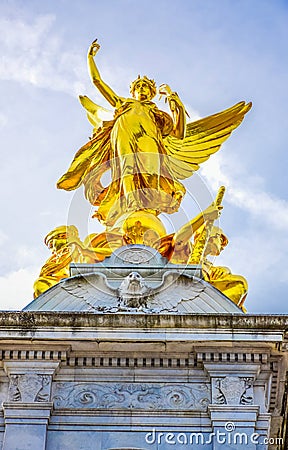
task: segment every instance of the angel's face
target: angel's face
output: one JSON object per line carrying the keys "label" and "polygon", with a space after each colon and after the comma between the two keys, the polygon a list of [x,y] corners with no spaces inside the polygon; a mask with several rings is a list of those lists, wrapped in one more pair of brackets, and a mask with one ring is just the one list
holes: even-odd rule
{"label": "angel's face", "polygon": [[67,244],[67,236],[61,235],[60,237],[60,235],[53,238],[48,242],[48,246],[52,253],[57,253],[61,248]]}
{"label": "angel's face", "polygon": [[144,80],[140,79],[137,83],[134,88],[133,97],[137,100],[143,101],[144,100],[149,100],[152,98],[151,91],[149,84]]}

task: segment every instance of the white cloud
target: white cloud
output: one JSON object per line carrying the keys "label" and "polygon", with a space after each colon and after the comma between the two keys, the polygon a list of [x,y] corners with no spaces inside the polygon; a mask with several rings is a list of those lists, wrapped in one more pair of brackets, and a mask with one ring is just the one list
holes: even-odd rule
{"label": "white cloud", "polygon": [[[41,260],[41,251],[37,248],[29,247],[25,245],[18,245],[15,249],[15,259],[20,267],[24,267],[31,266],[34,264],[40,264],[45,262]],[[40,265],[39,268],[40,270]]]}
{"label": "white cloud", "polygon": [[[37,277],[45,261],[50,255],[46,248],[40,244],[39,246],[26,245],[20,244],[18,240],[13,240],[0,231],[0,275],[6,279],[11,273],[15,273],[25,268],[30,272],[35,273]],[[32,290],[33,281],[30,287]]]}
{"label": "white cloud", "polygon": [[[288,281],[287,259],[288,247],[287,231],[288,227],[288,202],[265,191],[265,180],[258,176],[251,176],[245,166],[226,154],[217,154],[207,162],[201,173],[216,192],[221,183],[226,186],[225,202],[237,207],[242,210],[245,226],[239,227],[240,223],[235,222],[234,236],[227,248],[215,262],[215,265],[224,265],[230,267],[233,273],[239,273],[247,278],[249,286],[249,294],[247,300],[247,306],[249,310],[249,302],[254,302],[254,308],[262,310],[263,306],[263,300],[257,299],[257,293],[254,300],[254,293],[266,286],[266,290],[270,292],[276,280],[284,283]],[[286,307],[279,303],[277,307],[282,309]],[[254,301],[258,301],[257,306]]]}
{"label": "white cloud", "polygon": [[36,268],[31,268],[29,269],[21,269],[17,271],[12,272],[4,277],[0,277],[0,290],[1,294],[0,309],[3,310],[8,310],[21,309],[29,303],[33,298],[33,284],[40,270]]}
{"label": "white cloud", "polygon": [[260,176],[256,177],[250,176],[246,168],[240,164],[238,160],[234,161],[231,157],[223,156],[223,154],[216,154],[204,166],[201,173],[216,190],[222,183],[227,187],[227,191],[225,195],[225,200],[230,203],[248,212],[253,216],[261,220],[261,222],[273,227],[277,230],[287,231],[288,225],[288,202],[282,199],[275,197],[264,190],[265,182]]}
{"label": "white cloud", "polygon": [[231,201],[241,208],[246,209],[253,214],[254,214],[272,225],[275,229],[286,230],[287,232],[288,222],[288,205],[286,201],[277,198],[265,192],[253,191],[248,187],[247,189],[237,189],[233,188],[231,191]]}
{"label": "white cloud", "polygon": [[4,18],[0,19],[1,38],[0,49],[1,58],[0,71],[0,79],[7,80],[30,83],[36,86],[61,91],[75,95],[82,91],[84,87],[80,80],[85,72],[85,64],[83,64],[83,56],[74,48],[68,47],[69,51],[64,47],[64,43],[53,31],[53,25],[56,18],[52,15],[43,15],[37,17],[29,22],[15,18]]}
{"label": "white cloud", "polygon": [[[0,21],[2,33],[1,36],[2,44],[8,48],[18,48],[20,52],[21,49],[28,51],[33,52],[39,41],[39,38],[44,35],[50,29],[51,25],[55,19],[53,15],[44,15],[42,16],[36,17],[33,24],[26,23],[22,20],[18,19],[14,19],[2,18]],[[14,28],[11,28],[12,24]]]}
{"label": "white cloud", "polygon": [[263,283],[263,274],[265,274],[265,283],[274,281],[276,277],[279,277],[281,271],[282,277],[287,277],[288,273],[285,262],[287,251],[287,242],[278,240],[276,235],[275,238],[272,233],[271,238],[267,240],[267,232],[258,228],[257,233],[254,229],[243,230],[240,236],[234,236],[228,247],[223,252],[220,257],[215,259],[215,265],[226,265],[230,267],[233,272],[243,274],[255,282],[257,280]]}

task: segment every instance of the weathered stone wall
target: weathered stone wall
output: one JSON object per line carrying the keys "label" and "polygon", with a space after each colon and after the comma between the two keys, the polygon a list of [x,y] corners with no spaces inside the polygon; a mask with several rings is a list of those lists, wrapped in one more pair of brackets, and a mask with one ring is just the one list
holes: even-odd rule
{"label": "weathered stone wall", "polygon": [[214,449],[265,449],[264,441],[272,422],[272,437],[280,437],[283,428],[285,385],[287,369],[286,329],[288,318],[283,316],[205,315],[174,315],[47,313],[0,313],[0,396],[3,407],[0,422],[0,434],[4,438],[0,448],[12,450],[44,449],[51,450],[106,449],[119,448],[160,450],[193,448]]}

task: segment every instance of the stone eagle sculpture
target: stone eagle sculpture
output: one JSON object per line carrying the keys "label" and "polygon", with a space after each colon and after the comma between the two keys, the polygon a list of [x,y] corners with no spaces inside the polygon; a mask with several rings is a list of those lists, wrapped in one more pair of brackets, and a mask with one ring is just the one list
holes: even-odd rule
{"label": "stone eagle sculpture", "polygon": [[[126,276],[118,287],[113,287],[108,283],[105,275],[101,273],[94,273],[83,275],[79,275],[61,281],[58,286],[66,292],[65,304],[70,298],[72,303],[76,300],[84,304],[79,309],[87,310],[94,312],[142,312],[146,313],[171,312],[190,312],[191,308],[191,302],[205,303],[208,295],[208,290],[217,291],[203,280],[172,270],[168,270],[163,274],[162,281],[155,286],[149,286],[145,280],[138,272],[132,271]],[[200,313],[202,306],[197,306]]]}

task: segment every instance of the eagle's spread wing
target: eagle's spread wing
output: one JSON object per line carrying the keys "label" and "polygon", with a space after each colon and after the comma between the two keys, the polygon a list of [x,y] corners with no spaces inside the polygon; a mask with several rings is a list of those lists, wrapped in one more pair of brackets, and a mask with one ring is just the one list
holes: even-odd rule
{"label": "eagle's spread wing", "polygon": [[233,302],[204,280],[171,270],[166,272],[163,277],[161,284],[150,291],[149,297],[147,300],[147,311],[158,312],[164,311],[180,313],[209,313],[214,312],[218,313],[229,312],[242,312]]}
{"label": "eagle's spread wing", "polygon": [[164,144],[168,158],[169,168],[177,179],[184,179],[190,176],[199,169],[199,165],[207,160],[213,153],[217,152],[222,144],[241,123],[245,115],[252,108],[252,103],[245,103],[244,101],[238,103],[231,107],[223,111],[188,124],[187,125],[185,138],[182,140],[169,136],[164,139]]}
{"label": "eagle's spread wing", "polygon": [[[175,309],[186,311],[185,305],[183,308],[182,303],[188,301],[192,301],[197,298],[200,298],[202,293],[205,291],[205,286],[200,279],[193,279],[174,271],[169,271],[164,274],[162,282],[157,288],[151,290],[147,305],[149,308],[158,310],[168,310]],[[179,309],[180,303],[181,305],[180,309]]]}
{"label": "eagle's spread wing", "polygon": [[110,287],[107,283],[106,277],[102,274],[93,273],[95,274],[80,275],[76,276],[72,279],[64,280],[61,283],[61,288],[65,290],[68,294],[67,301],[70,299],[71,303],[77,303],[77,311],[81,307],[82,310],[88,310],[92,311],[110,309],[118,306],[118,290]]}

